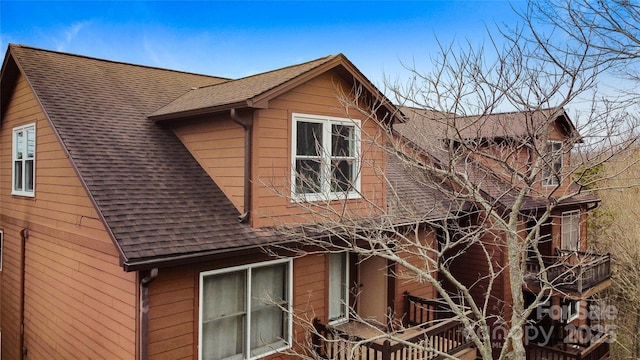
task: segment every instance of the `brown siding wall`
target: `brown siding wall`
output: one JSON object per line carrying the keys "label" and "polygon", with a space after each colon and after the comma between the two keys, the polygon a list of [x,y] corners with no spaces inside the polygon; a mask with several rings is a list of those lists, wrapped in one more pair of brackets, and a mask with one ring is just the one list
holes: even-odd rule
{"label": "brown siding wall", "polygon": [[244,212],[243,206],[244,192],[243,182],[244,178],[244,129],[238,124],[233,121],[228,113],[224,116],[219,116],[172,125],[172,128],[194,157],[207,172],[240,212]]}
{"label": "brown siding wall", "polygon": [[[5,236],[2,282],[2,357],[8,359],[19,359],[20,293],[21,231],[24,227],[30,231],[26,242],[25,313],[25,342],[29,358],[135,358],[136,297],[135,274],[125,273],[119,265],[119,256],[83,187],[24,78],[20,77],[2,124],[0,136],[0,224]],[[15,126],[36,123],[36,171],[35,198],[11,196],[12,152],[12,130]]]}
{"label": "brown siding wall", "polygon": [[[397,317],[402,317],[405,311],[404,294],[406,290],[412,295],[428,299],[437,298],[438,294],[431,284],[418,281],[415,273],[398,264],[397,270],[398,274],[396,279],[395,300],[395,311]],[[406,253],[397,254],[402,257],[412,265],[420,269],[428,269],[433,270],[431,274],[434,278],[438,279],[437,269],[434,269],[434,265],[420,256],[415,255],[414,248],[410,248]],[[418,234],[421,245],[427,247],[437,249],[437,244],[435,232],[422,230]]]}
{"label": "brown siding wall", "polygon": [[[253,146],[252,192],[253,226],[257,227],[296,222],[309,222],[313,213],[318,218],[330,213],[325,202],[318,202],[310,209],[290,201],[291,191],[291,160],[292,114],[297,113],[346,118],[347,114],[337,98],[338,91],[336,86],[349,86],[337,81],[338,77],[331,73],[326,73],[270,101],[268,109],[259,110],[255,117]],[[374,139],[382,132],[376,122],[364,120],[361,114],[351,110],[349,117],[362,120],[362,141],[361,145],[362,159],[361,189],[364,194],[363,199],[348,201],[346,207],[350,212],[361,214],[376,213],[385,206],[385,191],[382,173],[384,166],[384,153],[378,144],[374,144]],[[338,210],[345,203],[333,200],[329,205]]]}
{"label": "brown siding wall", "polygon": [[[231,257],[214,262],[164,269],[160,269],[158,277],[150,284],[149,341],[149,349],[150,359],[197,359],[199,295],[199,272],[269,260],[266,255],[258,254],[253,256]],[[293,260],[293,304],[296,317],[293,330],[294,344],[304,344],[309,334],[307,327],[314,317],[325,318],[325,255],[309,255]],[[292,358],[284,355],[275,354],[265,358],[270,360]]]}

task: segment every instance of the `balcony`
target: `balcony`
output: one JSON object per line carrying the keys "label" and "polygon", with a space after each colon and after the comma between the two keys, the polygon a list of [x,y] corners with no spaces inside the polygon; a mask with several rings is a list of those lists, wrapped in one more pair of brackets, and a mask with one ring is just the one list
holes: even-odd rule
{"label": "balcony", "polygon": [[[585,293],[593,294],[609,286],[611,273],[610,258],[610,254],[602,255],[591,253],[562,250],[557,250],[558,255],[552,259],[555,261],[543,261],[547,278],[547,281],[551,283],[555,289],[567,292],[578,293],[585,297]],[[526,278],[529,283],[540,285],[542,274],[538,261],[527,261],[526,266]]]}
{"label": "balcony", "polygon": [[608,334],[597,334],[592,342],[586,345],[581,345],[559,344],[547,346],[531,343],[526,346],[527,360],[600,360],[609,358],[611,338]]}
{"label": "balcony", "polygon": [[[445,358],[444,354],[453,355],[463,358],[475,359],[475,351],[472,347],[472,342],[465,337],[464,326],[460,320],[449,311],[443,310],[442,303],[405,294],[405,309],[408,309],[404,317],[405,323],[397,330],[380,329],[371,324],[352,322],[335,326],[325,325],[315,318],[314,323],[315,330],[312,339],[315,351],[321,357],[327,359],[350,360],[392,360],[437,359]],[[471,316],[469,311],[465,316]]]}

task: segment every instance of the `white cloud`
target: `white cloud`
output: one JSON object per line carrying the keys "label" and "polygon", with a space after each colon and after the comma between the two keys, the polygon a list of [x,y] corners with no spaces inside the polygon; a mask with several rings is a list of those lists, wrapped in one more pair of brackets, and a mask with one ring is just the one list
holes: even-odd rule
{"label": "white cloud", "polygon": [[89,25],[91,21],[84,21],[80,22],[77,22],[63,29],[61,35],[53,39],[57,51],[66,51],[69,46],[77,37],[81,30]]}

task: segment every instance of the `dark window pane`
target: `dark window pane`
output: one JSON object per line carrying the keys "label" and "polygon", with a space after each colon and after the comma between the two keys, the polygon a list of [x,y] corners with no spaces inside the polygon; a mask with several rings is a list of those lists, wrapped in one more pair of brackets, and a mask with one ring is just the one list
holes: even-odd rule
{"label": "dark window pane", "polygon": [[307,193],[316,193],[320,192],[321,184],[320,176],[321,164],[319,160],[296,160],[296,193],[300,194]]}
{"label": "dark window pane", "polygon": [[26,160],[25,163],[25,183],[26,191],[33,191],[34,187],[34,161],[32,160]]}
{"label": "dark window pane", "polygon": [[23,190],[23,185],[22,187],[23,179],[22,181],[23,171],[23,165],[22,161],[15,161],[14,164],[14,189],[17,190]]}
{"label": "dark window pane", "polygon": [[302,122],[297,122],[296,143],[296,155],[314,156],[318,156],[321,154],[322,134],[322,124],[318,123]]}
{"label": "dark window pane", "polygon": [[337,160],[332,162],[331,167],[332,171],[331,186],[331,192],[341,192],[348,191],[353,180],[353,165],[351,161],[345,160]]}
{"label": "dark window pane", "polygon": [[332,151],[331,156],[337,156],[346,157],[353,156],[353,134],[354,130],[353,126],[340,125],[334,124],[332,127]]}

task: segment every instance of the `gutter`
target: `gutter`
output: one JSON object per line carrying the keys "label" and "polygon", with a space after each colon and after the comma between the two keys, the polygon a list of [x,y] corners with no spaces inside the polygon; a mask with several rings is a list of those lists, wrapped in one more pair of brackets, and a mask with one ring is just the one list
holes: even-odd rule
{"label": "gutter", "polygon": [[241,223],[249,222],[251,210],[251,164],[252,158],[251,154],[252,144],[252,136],[253,120],[252,116],[244,119],[240,117],[235,108],[231,108],[230,113],[231,119],[243,127],[245,136],[244,145],[245,145],[244,152],[244,193],[243,197],[244,203],[244,213],[238,217],[238,221]]}
{"label": "gutter", "polygon": [[149,284],[158,277],[158,268],[154,268],[148,271],[148,275],[140,279],[139,289],[140,291],[140,295],[139,322],[140,320],[139,329],[139,360],[147,360],[149,356],[148,352],[149,332]]}

